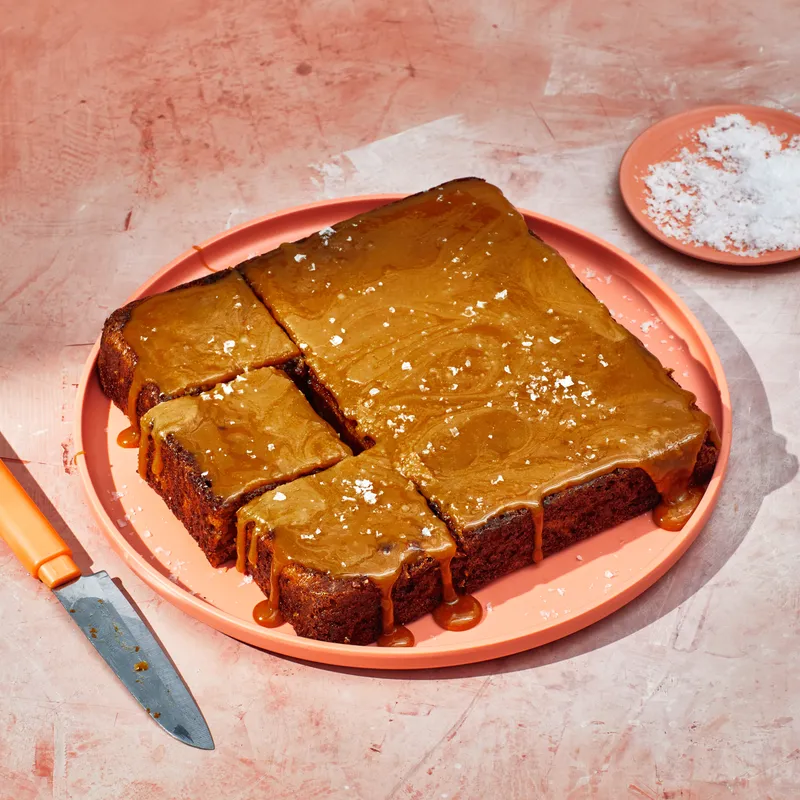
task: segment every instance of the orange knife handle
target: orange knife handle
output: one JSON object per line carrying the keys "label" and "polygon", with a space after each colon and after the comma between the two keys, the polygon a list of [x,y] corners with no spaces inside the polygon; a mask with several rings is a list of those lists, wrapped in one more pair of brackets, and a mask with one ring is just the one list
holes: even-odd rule
{"label": "orange knife handle", "polygon": [[0,534],[26,569],[50,588],[56,588],[71,580],[80,576],[80,570],[72,559],[71,550],[54,529],[3,462],[0,460]]}

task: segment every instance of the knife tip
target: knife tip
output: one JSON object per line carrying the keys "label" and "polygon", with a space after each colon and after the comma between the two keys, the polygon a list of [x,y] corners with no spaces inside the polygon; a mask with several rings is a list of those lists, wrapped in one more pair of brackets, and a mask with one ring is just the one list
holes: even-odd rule
{"label": "knife tip", "polygon": [[183,725],[179,725],[173,730],[162,726],[169,734],[179,741],[194,748],[209,751],[215,750],[215,745],[210,732],[207,727],[193,736]]}
{"label": "knife tip", "polygon": [[215,745],[213,741],[209,740],[208,742],[204,743],[187,743],[198,749],[209,751],[215,751]]}

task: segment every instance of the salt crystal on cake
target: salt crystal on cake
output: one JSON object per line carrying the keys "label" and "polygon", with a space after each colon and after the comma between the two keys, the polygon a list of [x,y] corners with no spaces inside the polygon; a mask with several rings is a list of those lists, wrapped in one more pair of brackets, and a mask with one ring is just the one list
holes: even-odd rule
{"label": "salt crystal on cake", "polygon": [[715,118],[714,124],[700,129],[696,135],[699,146],[695,153],[683,147],[677,159],[652,165],[644,181],[649,191],[647,212],[661,232],[680,241],[752,257],[774,250],[792,250],[800,248],[800,136],[787,137],[774,134],[762,123],[753,124],[740,113]]}

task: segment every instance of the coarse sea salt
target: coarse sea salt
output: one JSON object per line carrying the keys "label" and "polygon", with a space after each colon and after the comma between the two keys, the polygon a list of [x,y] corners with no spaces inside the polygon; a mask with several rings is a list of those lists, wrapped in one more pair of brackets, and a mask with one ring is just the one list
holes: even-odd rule
{"label": "coarse sea salt", "polygon": [[754,124],[739,113],[716,117],[714,124],[700,129],[695,136],[698,148],[693,152],[683,147],[677,159],[652,165],[644,181],[648,189],[647,212],[662,233],[683,242],[752,257],[774,250],[792,250],[800,248],[800,136],[775,135],[762,123]]}

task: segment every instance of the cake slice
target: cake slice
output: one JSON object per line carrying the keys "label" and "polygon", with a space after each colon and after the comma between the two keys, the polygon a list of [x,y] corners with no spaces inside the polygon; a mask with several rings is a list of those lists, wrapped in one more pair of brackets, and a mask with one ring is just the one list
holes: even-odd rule
{"label": "cake slice", "polygon": [[270,367],[248,372],[198,395],[188,395],[158,404],[145,413],[141,420],[141,438],[139,454],[139,473],[157,491],[195,539],[213,566],[218,566],[235,556],[235,513],[241,505],[269,489],[303,475],[329,467],[351,454],[328,424],[315,414],[301,393],[283,371]]}
{"label": "cake slice", "polygon": [[226,270],[177,287],[167,292],[135,301],[113,312],[105,322],[98,359],[98,372],[102,389],[136,426],[139,417],[159,402],[189,393],[196,393],[253,368],[283,364],[298,356],[299,351],[259,301],[237,271]]}
{"label": "cake slice", "polygon": [[413,644],[413,637],[400,626],[439,607],[445,597],[455,602],[450,566],[457,548],[445,525],[431,511],[412,483],[398,474],[378,447],[340,463],[329,469],[270,491],[240,509],[238,516],[239,567],[248,570],[269,600],[265,612],[256,617],[267,626],[289,621],[299,635],[322,640],[355,644]]}

